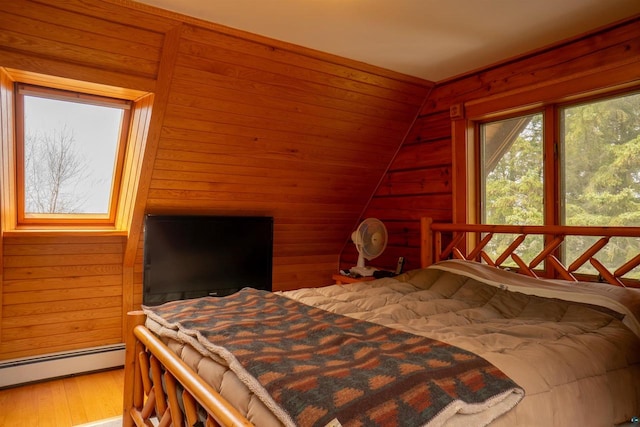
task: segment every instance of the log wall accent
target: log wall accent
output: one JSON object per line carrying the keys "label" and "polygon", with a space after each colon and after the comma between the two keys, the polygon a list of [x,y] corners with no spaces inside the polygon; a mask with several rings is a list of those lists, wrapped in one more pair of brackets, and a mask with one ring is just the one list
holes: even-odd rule
{"label": "log wall accent", "polygon": [[[419,233],[419,216],[427,215],[440,222],[466,222],[466,149],[467,118],[487,113],[539,105],[589,92],[604,90],[616,86],[638,86],[640,74],[640,17],[636,16],[624,22],[487,68],[461,77],[438,83],[430,94],[412,130],[361,218],[372,216],[380,218],[394,234],[385,253],[370,263],[393,269],[398,256],[406,256],[406,268],[420,267],[416,237]],[[341,258],[342,268],[353,265],[357,255],[352,245],[347,245]]]}
{"label": "log wall accent", "polygon": [[[127,156],[128,171],[118,222],[127,236],[102,234],[26,233],[11,231],[3,236],[0,259],[4,281],[0,280],[0,360],[122,342],[123,315],[142,302],[142,219],[145,213],[272,215],[275,220],[273,281],[277,290],[328,284],[338,267],[340,253],[362,211],[418,113],[433,83],[364,64],[190,18],[125,0],[69,0],[61,2],[20,0],[0,2],[0,67],[118,87],[150,94],[139,103],[152,114],[141,114],[133,128],[147,139]],[[0,72],[0,115],[2,147],[11,148],[12,101],[9,81]],[[4,230],[10,229],[12,194],[0,194]],[[3,153],[3,163],[12,156]]]}

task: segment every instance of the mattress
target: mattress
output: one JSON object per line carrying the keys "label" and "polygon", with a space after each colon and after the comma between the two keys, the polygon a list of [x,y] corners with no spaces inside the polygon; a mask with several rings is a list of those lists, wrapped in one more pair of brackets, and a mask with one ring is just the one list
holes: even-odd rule
{"label": "mattress", "polygon": [[[566,425],[605,426],[627,421],[640,413],[640,315],[640,291],[599,284],[568,285],[564,282],[545,282],[475,263],[455,261],[447,261],[421,270],[415,270],[396,277],[354,284],[302,289],[278,293],[288,298],[335,313],[438,340],[475,353],[495,365],[525,390],[525,397],[517,406],[492,422],[490,426],[562,426]],[[254,423],[259,426],[281,425],[271,408],[247,387],[224,359],[214,356],[167,325],[149,318],[146,324],[207,381]],[[468,414],[458,413],[443,424],[450,426],[471,426]]]}

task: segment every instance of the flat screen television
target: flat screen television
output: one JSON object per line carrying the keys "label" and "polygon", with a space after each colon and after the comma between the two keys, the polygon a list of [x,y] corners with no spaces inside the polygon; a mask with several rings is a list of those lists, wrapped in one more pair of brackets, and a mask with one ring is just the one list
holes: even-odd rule
{"label": "flat screen television", "polygon": [[143,304],[148,305],[157,305],[168,301],[206,296],[226,296],[246,287],[272,291],[273,221],[272,217],[147,215],[145,218],[143,262]]}

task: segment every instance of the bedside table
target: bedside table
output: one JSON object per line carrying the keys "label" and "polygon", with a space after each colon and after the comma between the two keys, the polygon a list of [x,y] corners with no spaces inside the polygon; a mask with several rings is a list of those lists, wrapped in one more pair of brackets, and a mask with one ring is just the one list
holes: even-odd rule
{"label": "bedside table", "polygon": [[374,280],[374,276],[364,276],[356,278],[337,273],[332,275],[332,279],[334,280],[336,284],[346,284],[358,282],[362,282]]}

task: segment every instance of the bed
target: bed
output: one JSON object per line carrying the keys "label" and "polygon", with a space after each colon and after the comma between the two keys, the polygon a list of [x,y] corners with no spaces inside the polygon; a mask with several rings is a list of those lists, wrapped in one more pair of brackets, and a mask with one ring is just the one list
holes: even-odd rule
{"label": "bed", "polygon": [[[638,236],[638,230],[626,228],[572,228],[475,226],[432,223],[423,219],[422,267],[395,277],[366,282],[272,293],[247,289],[226,298],[174,302],[131,314],[125,369],[125,426],[146,425],[155,417],[160,425],[298,425],[331,426],[347,425],[508,426],[608,426],[626,423],[640,415],[640,293],[624,276],[640,263],[635,256],[611,273],[597,260],[599,251],[614,236]],[[484,251],[493,234],[504,232],[519,235],[544,234],[546,243],[539,256],[526,263],[518,255],[518,244],[513,244],[493,259]],[[607,242],[594,244],[566,268],[556,256],[565,236],[581,234],[604,237]],[[586,261],[596,266],[599,278],[607,283],[589,282],[576,271]],[[508,258],[514,266],[509,272],[502,265]]]}

